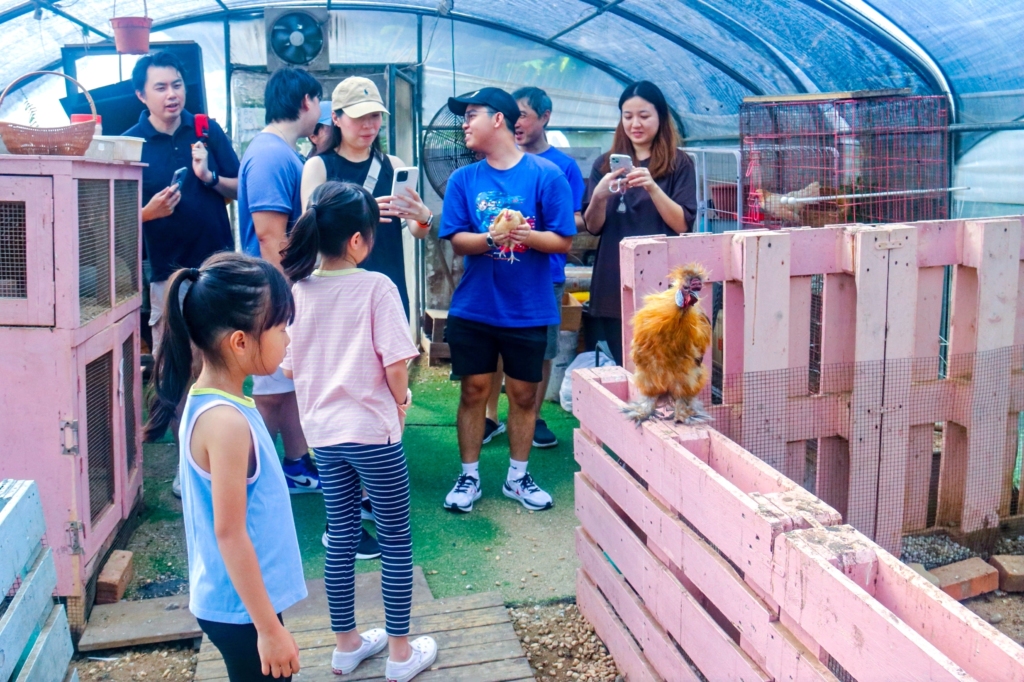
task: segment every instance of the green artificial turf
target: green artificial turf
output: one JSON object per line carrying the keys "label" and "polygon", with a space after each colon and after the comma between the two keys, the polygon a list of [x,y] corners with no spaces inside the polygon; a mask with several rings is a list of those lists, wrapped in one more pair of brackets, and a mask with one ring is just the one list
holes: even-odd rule
{"label": "green artificial turf", "polygon": [[[455,424],[460,385],[447,379],[445,373],[419,366],[413,369],[414,404],[410,410],[404,440],[411,478],[411,510],[414,562],[423,568],[434,597],[452,596],[473,591],[500,590],[508,603],[560,599],[574,595],[575,577],[573,475],[577,469],[572,452],[572,433],[578,422],[554,403],[545,404],[542,414],[560,442],[556,448],[532,451],[529,468],[537,482],[555,498],[555,508],[533,514],[501,494],[509,457],[507,435],[500,435],[483,448],[480,466],[483,496],[471,514],[452,514],[441,505],[460,470]],[[181,536],[181,506],[168,492],[177,453],[163,444],[145,445],[147,511],[138,536]],[[292,508],[307,579],[323,578],[325,550],[320,542],[326,520],[321,495],[307,494],[292,497]],[[186,577],[185,556],[168,558],[166,553],[184,554],[183,541],[134,543],[136,566],[154,564],[146,578]],[[380,571],[380,560],[356,562],[358,572]],[[504,420],[508,404],[502,395],[498,412]]]}

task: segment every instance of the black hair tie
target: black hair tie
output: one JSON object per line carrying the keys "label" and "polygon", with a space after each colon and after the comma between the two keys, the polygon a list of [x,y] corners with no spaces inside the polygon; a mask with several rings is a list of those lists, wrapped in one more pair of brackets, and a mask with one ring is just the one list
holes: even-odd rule
{"label": "black hair tie", "polygon": [[188,278],[193,281],[197,281],[200,275],[199,269],[195,268],[190,268],[188,271]]}

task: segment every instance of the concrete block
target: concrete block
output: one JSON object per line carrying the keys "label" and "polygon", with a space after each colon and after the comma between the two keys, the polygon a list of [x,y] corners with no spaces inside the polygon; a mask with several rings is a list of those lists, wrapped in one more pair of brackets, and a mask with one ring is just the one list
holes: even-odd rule
{"label": "concrete block", "polygon": [[999,577],[999,588],[1004,591],[1011,592],[1024,592],[1024,556],[1006,555],[997,555],[990,558],[989,563],[997,570]]}
{"label": "concrete block", "polygon": [[924,565],[920,563],[912,563],[908,566],[934,585],[940,588],[940,582],[938,578],[926,569]]}
{"label": "concrete block", "polygon": [[940,581],[939,588],[957,600],[964,600],[999,589],[999,575],[997,569],[979,558],[975,557],[970,559],[934,569],[930,572]]}

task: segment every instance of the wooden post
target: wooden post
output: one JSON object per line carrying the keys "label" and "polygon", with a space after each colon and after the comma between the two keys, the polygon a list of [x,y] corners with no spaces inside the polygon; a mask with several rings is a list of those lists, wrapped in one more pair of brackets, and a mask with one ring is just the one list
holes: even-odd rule
{"label": "wooden post", "polygon": [[[810,326],[812,276],[790,277],[789,342],[787,388],[786,397],[799,397],[808,395],[811,333]],[[807,440],[799,440],[786,443],[787,453],[783,473],[792,480],[803,483],[805,479],[807,444]]]}
{"label": "wooden post", "polygon": [[885,347],[887,286],[889,251],[875,246],[887,241],[887,232],[876,228],[854,227],[846,231],[852,248],[852,267],[856,284],[853,388],[850,400],[850,470],[846,522],[870,536],[874,533],[878,494],[878,476],[883,378]]}
{"label": "wooden post", "polygon": [[1014,338],[1021,242],[1020,220],[991,220],[966,223],[964,237],[964,267],[974,266],[977,275],[976,324],[968,432],[965,490],[970,494],[966,496],[960,530],[966,533],[997,526],[1005,478],[1000,474],[1011,466],[1004,455],[1009,406],[1010,348]]}
{"label": "wooden post", "polygon": [[635,368],[630,356],[632,336],[632,317],[643,305],[643,298],[648,294],[665,290],[669,284],[667,278],[670,268],[668,260],[668,247],[664,237],[653,237],[644,239],[624,240],[620,245],[620,270],[623,274],[622,307],[622,334],[623,364],[631,373]]}
{"label": "wooden post", "polygon": [[873,536],[876,543],[892,553],[899,555],[902,535],[904,499],[910,432],[910,401],[913,358],[915,353],[915,335],[916,315],[908,314],[907,307],[917,301],[917,252],[918,230],[909,226],[891,226],[886,231],[888,259],[886,308],[885,375],[882,409],[878,475],[878,506]]}
{"label": "wooden post", "polygon": [[779,471],[784,471],[786,456],[786,428],[785,419],[787,391],[785,376],[789,356],[790,262],[790,241],[788,233],[760,231],[734,236],[734,248],[741,249],[743,266],[742,281],[744,296],[744,362],[742,442],[746,448]]}

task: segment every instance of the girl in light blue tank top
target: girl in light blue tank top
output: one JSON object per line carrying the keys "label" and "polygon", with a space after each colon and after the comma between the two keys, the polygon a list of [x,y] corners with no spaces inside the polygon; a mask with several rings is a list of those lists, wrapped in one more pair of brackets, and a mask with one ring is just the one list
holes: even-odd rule
{"label": "girl in light blue tank top", "polygon": [[162,435],[173,418],[191,376],[193,346],[202,353],[203,368],[189,394],[181,417],[179,470],[189,563],[190,609],[223,657],[231,682],[286,679],[299,670],[298,649],[279,614],[307,595],[287,485],[271,437],[253,401],[242,394],[246,376],[273,374],[283,358],[289,340],[285,328],[295,310],[285,278],[268,262],[227,252],[211,257],[198,269],[178,270],[169,283],[165,308],[166,329],[156,359],[156,391],[146,429],[147,440]]}

